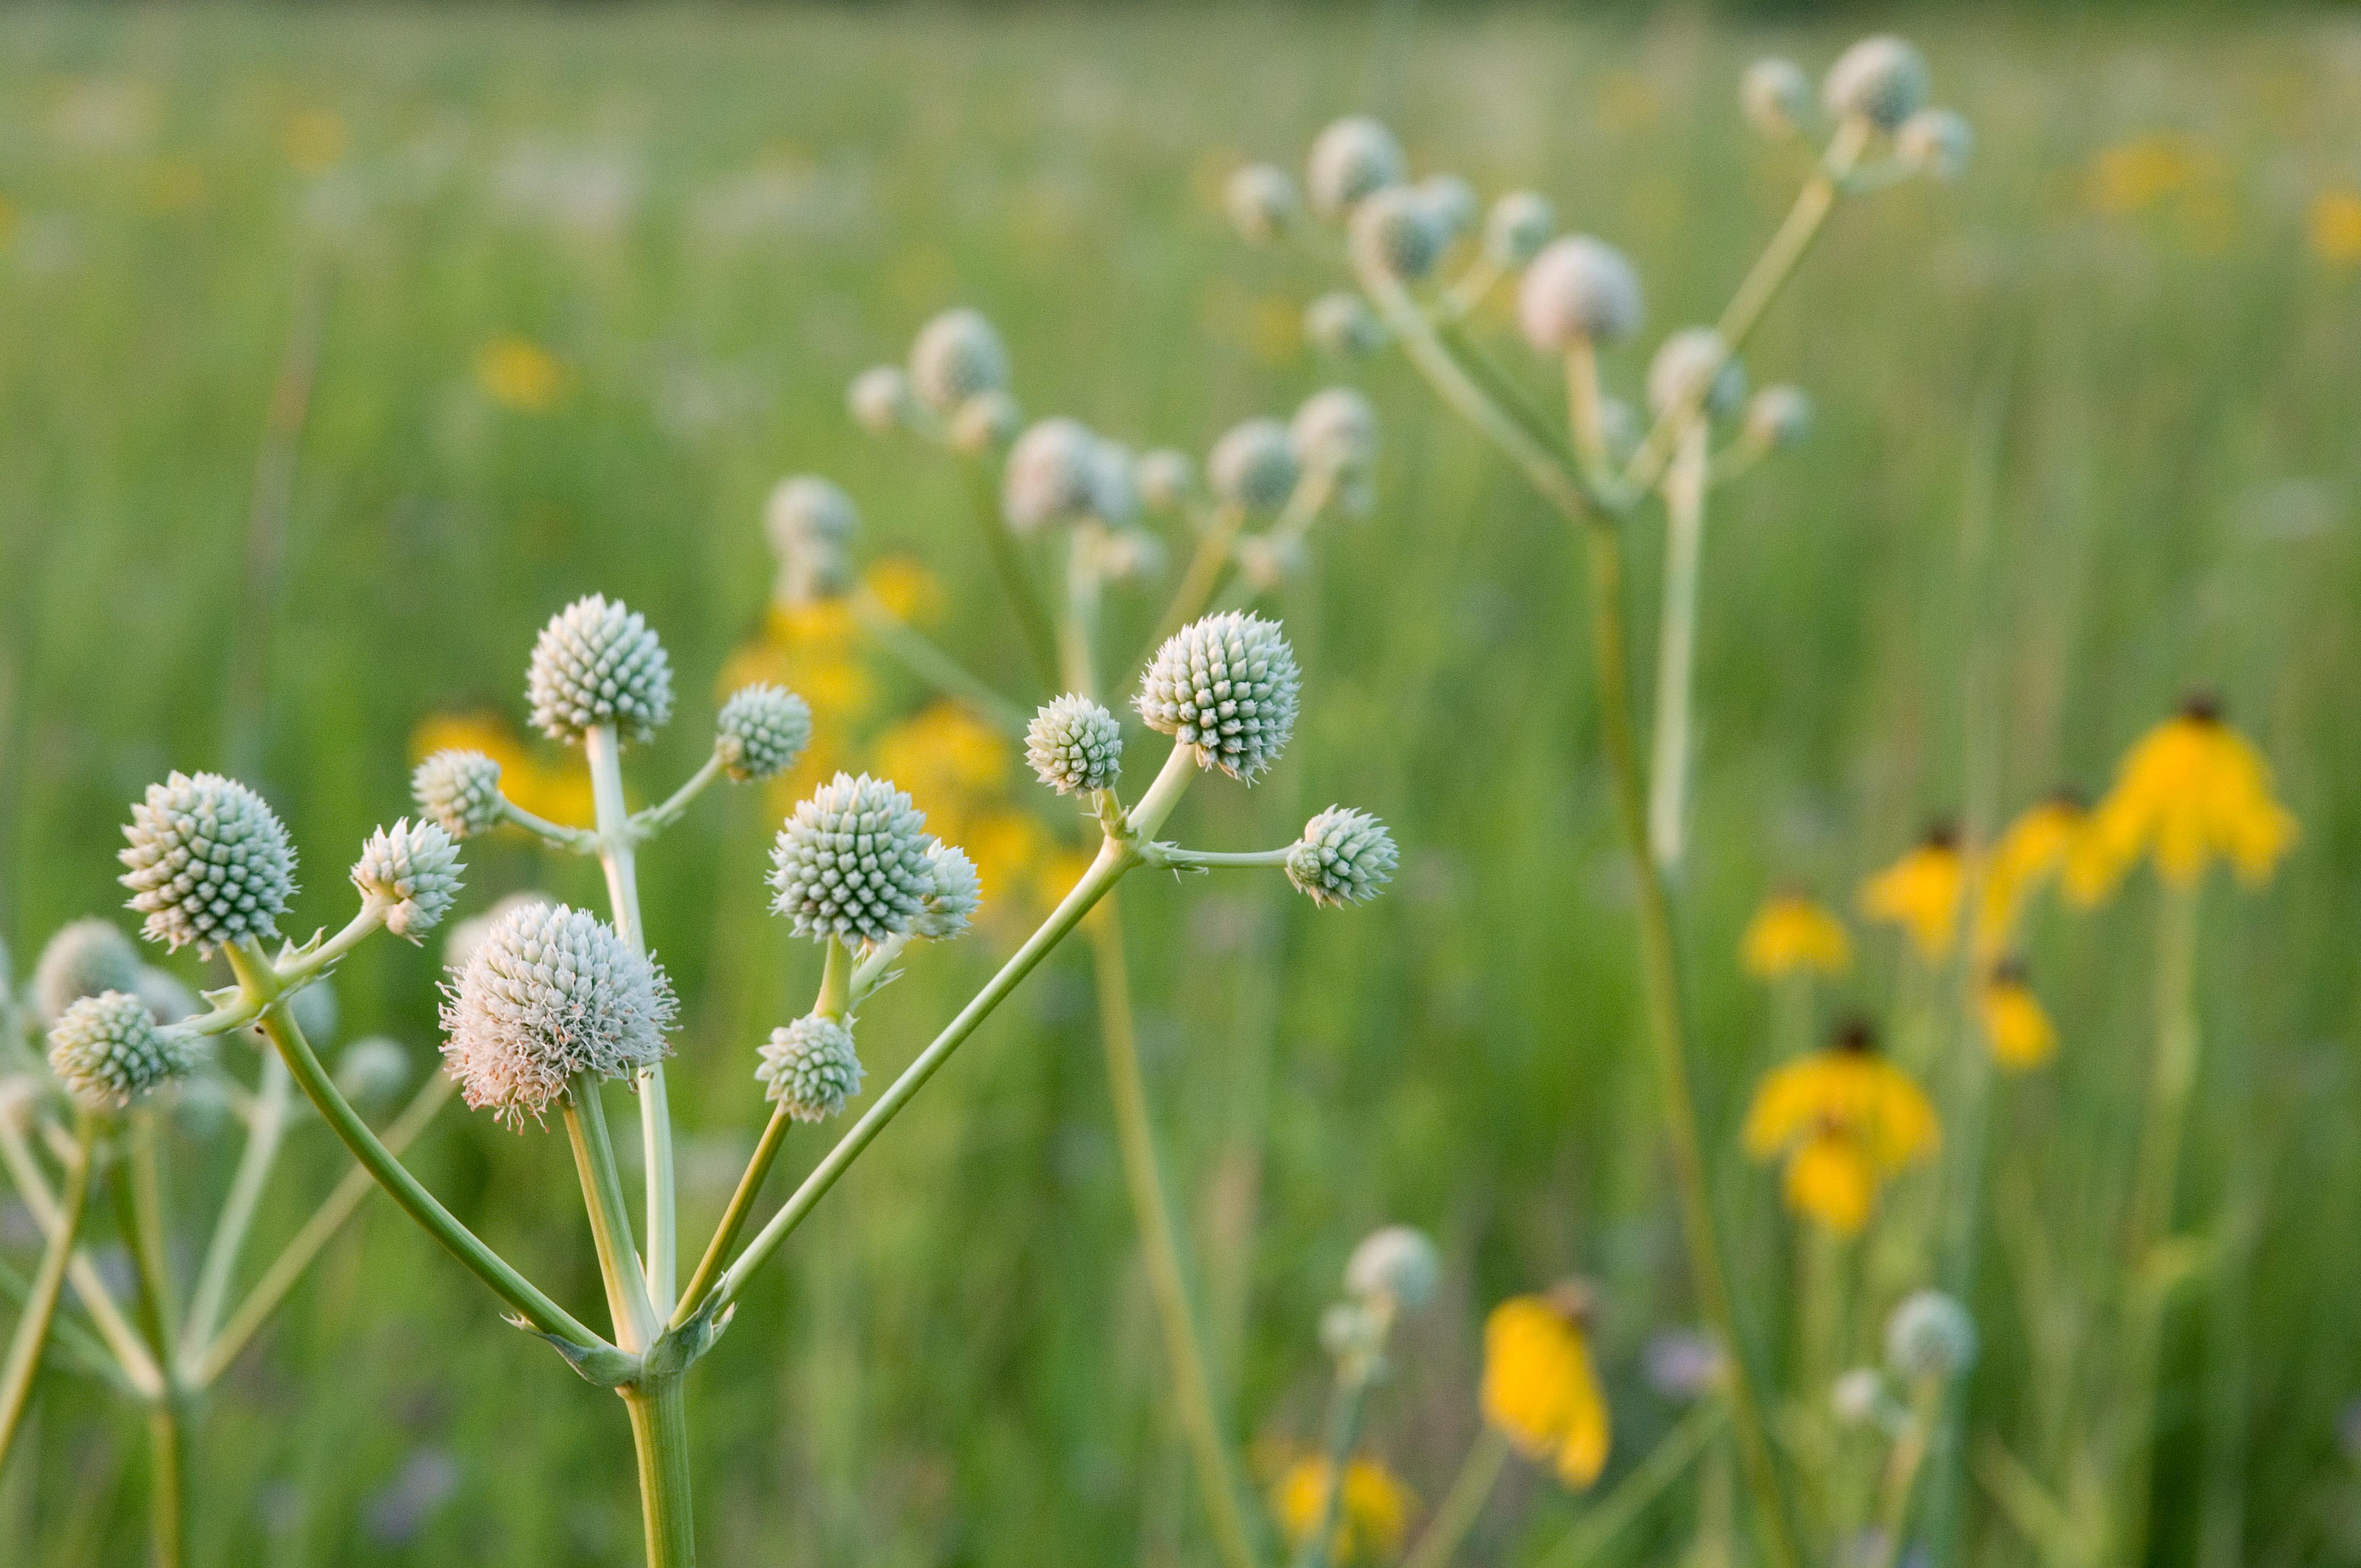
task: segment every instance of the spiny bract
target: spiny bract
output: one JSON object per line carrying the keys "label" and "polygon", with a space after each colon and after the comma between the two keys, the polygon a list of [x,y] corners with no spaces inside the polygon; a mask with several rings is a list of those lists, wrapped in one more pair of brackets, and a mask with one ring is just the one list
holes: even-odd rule
{"label": "spiny bract", "polygon": [[[54,1023],[77,1001],[112,991],[138,992],[142,985],[140,953],[130,938],[111,921],[92,916],[69,923],[53,934],[38,959],[31,981],[31,1000],[37,1018],[44,1024]],[[0,986],[5,986],[5,971],[0,971]]]}
{"label": "spiny bract", "polygon": [[1041,781],[1061,795],[1091,792],[1112,787],[1119,777],[1122,745],[1121,726],[1114,715],[1096,702],[1077,694],[1064,694],[1041,707],[1027,727],[1027,760]]}
{"label": "spiny bract", "polygon": [[413,824],[404,817],[389,829],[380,828],[367,841],[349,875],[364,898],[383,905],[386,930],[414,942],[441,921],[459,888],[462,866],[456,846],[443,828],[430,821]]}
{"label": "spiny bract", "polygon": [[1333,806],[1312,817],[1285,860],[1285,872],[1291,883],[1318,905],[1334,906],[1368,900],[1390,879],[1399,853],[1388,829],[1377,818],[1356,809]]}
{"label": "spiny bract", "polygon": [[111,991],[72,1002],[49,1030],[49,1065],[80,1104],[93,1111],[120,1110],[165,1082],[190,1073],[199,1061],[200,1045],[197,1036],[177,1029],[159,1028],[146,1003],[131,992]]}
{"label": "spiny bract", "polygon": [[1144,676],[1137,706],[1148,726],[1195,749],[1201,766],[1217,766],[1234,777],[1249,784],[1277,758],[1290,736],[1300,700],[1300,671],[1278,624],[1246,612],[1230,611],[1206,618],[1181,629],[1163,643]]}
{"label": "spiny bract", "polygon": [[671,716],[673,691],[668,659],[655,633],[620,601],[592,595],[577,600],[552,618],[538,638],[529,665],[527,696],[533,722],[552,739],[577,742],[592,728],[612,724],[624,738],[645,740]]}
{"label": "spiny bract", "polygon": [[909,931],[936,884],[923,818],[906,794],[885,780],[839,773],[794,808],[775,838],[771,877],[775,912],[789,917],[797,936],[818,938],[832,936],[852,942],[877,942]]}
{"label": "spiny bract", "polygon": [[717,751],[730,777],[739,781],[771,778],[792,766],[811,740],[812,715],[804,698],[775,684],[760,683],[739,689],[725,702],[717,718]]}
{"label": "spiny bract", "polygon": [[423,813],[456,839],[464,839],[489,830],[502,819],[500,762],[477,751],[454,749],[435,752],[418,764],[412,778],[412,798]]}
{"label": "spiny bract", "polygon": [[119,880],[134,893],[128,906],[144,915],[143,936],[173,949],[192,942],[205,957],[216,948],[244,939],[277,936],[276,921],[293,895],[296,855],[283,826],[259,795],[244,784],[218,774],[172,773],[164,783],[150,785],[124,830],[129,845],[118,856],[128,870]]}
{"label": "spiny bract", "polygon": [[810,1014],[774,1031],[760,1050],[761,1061],[754,1076],[767,1086],[766,1098],[777,1102],[795,1121],[817,1122],[840,1113],[847,1101],[861,1091],[862,1074],[852,1033],[843,1023],[824,1015]]}

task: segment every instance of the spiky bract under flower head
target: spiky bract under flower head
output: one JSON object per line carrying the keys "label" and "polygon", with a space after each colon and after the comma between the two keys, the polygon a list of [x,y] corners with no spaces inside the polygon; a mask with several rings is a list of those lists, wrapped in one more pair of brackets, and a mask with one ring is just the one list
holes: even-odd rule
{"label": "spiky bract under flower head", "polygon": [[808,1014],[774,1031],[761,1049],[756,1079],[766,1085],[766,1098],[778,1102],[791,1119],[815,1123],[840,1113],[849,1099],[860,1091],[862,1075],[852,1032],[840,1021],[821,1014]]}
{"label": "spiky bract under flower head", "polygon": [[1893,132],[1925,104],[1927,89],[1927,67],[1918,50],[1907,42],[1888,34],[1865,38],[1847,49],[1829,68],[1822,82],[1822,101],[1829,115],[1839,117],[1859,116],[1883,131]]}
{"label": "spiky bract under flower head", "polygon": [[1004,475],[1003,504],[1008,524],[1019,532],[1031,533],[1053,523],[1075,521],[1091,515],[1097,501],[1099,440],[1086,426],[1068,417],[1053,417],[1035,422],[1019,436],[1011,449]]}
{"label": "spiky bract under flower head", "polygon": [[1286,504],[1300,477],[1300,468],[1287,426],[1274,419],[1259,418],[1240,422],[1218,439],[1208,457],[1208,480],[1215,495],[1224,502],[1252,512],[1274,511]]}
{"label": "spiky bract under flower head", "polygon": [[1365,812],[1334,806],[1312,818],[1285,861],[1285,872],[1296,887],[1322,906],[1336,906],[1372,899],[1390,878],[1398,860],[1397,847],[1382,823]]}
{"label": "spiky bract under flower head", "polygon": [[576,1074],[618,1078],[661,1060],[676,1003],[663,970],[633,951],[613,928],[589,913],[561,905],[533,905],[515,909],[497,921],[467,959],[441,1011],[446,1064],[470,1108],[488,1109],[514,1128],[529,1115],[538,1120]]}
{"label": "spiky bract under flower head", "polygon": [[1312,207],[1321,216],[1333,220],[1343,217],[1359,202],[1378,191],[1399,183],[1404,177],[1405,160],[1399,142],[1388,128],[1370,117],[1350,116],[1332,122],[1316,137],[1308,155],[1306,187]]}
{"label": "spiky bract under flower head", "polygon": [[973,862],[961,848],[930,839],[925,859],[931,881],[919,911],[911,922],[911,935],[928,940],[950,940],[966,933],[982,901],[981,878]]}
{"label": "spiky bract under flower head", "polygon": [[760,682],[739,690],[725,702],[717,718],[717,751],[730,777],[740,781],[770,778],[792,767],[812,737],[812,715],[805,699],[781,685]]}
{"label": "spiky bract under flower head", "polygon": [[1555,209],[1546,198],[1529,190],[1508,192],[1495,202],[1487,218],[1483,247],[1488,259],[1502,269],[1520,269],[1532,261],[1548,244],[1556,227]]}
{"label": "spiky bract under flower head", "polygon": [[1407,1225],[1391,1225],[1372,1233],[1356,1245],[1346,1265],[1343,1281],[1348,1293],[1359,1298],[1386,1297],[1403,1311],[1416,1311],[1433,1298],[1440,1278],[1440,1261],[1433,1242],[1420,1230]]}
{"label": "spiky bract under flower head", "polygon": [[390,829],[379,828],[368,841],[349,874],[365,899],[383,905],[386,929],[415,942],[442,920],[461,884],[459,875],[463,868],[456,843],[441,826],[428,821],[412,824],[405,817]]}
{"label": "spiky bract under flower head", "polygon": [[625,739],[646,740],[670,717],[674,696],[668,658],[655,633],[620,601],[592,595],[577,600],[552,618],[538,638],[529,664],[527,695],[533,722],[552,739],[577,742],[592,728],[611,724]]}
{"label": "spiky bract under flower head", "polygon": [[1342,357],[1368,354],[1387,341],[1386,329],[1360,295],[1334,291],[1315,298],[1305,310],[1304,336],[1323,352]]}
{"label": "spiky bract under flower head", "polygon": [[1300,701],[1300,671],[1279,625],[1247,612],[1230,611],[1202,619],[1181,629],[1163,643],[1144,675],[1137,707],[1148,726],[1195,749],[1201,766],[1214,766],[1249,784],[1278,758],[1291,734]]}
{"label": "spiky bract under flower head", "polygon": [[1027,760],[1041,781],[1061,795],[1091,792],[1112,787],[1119,777],[1122,745],[1121,726],[1114,715],[1096,702],[1077,694],[1063,694],[1040,708],[1027,727]]}
{"label": "spiky bract under flower head", "polygon": [[1728,353],[1718,332],[1708,327],[1691,327],[1673,334],[1660,347],[1650,367],[1647,388],[1652,410],[1660,414],[1678,404],[1700,409],[1711,418],[1725,418],[1736,412],[1744,401],[1747,378],[1742,364]]}
{"label": "spiky bract under flower head", "polygon": [[1518,305],[1520,327],[1530,344],[1540,353],[1563,353],[1584,339],[1604,345],[1622,341],[1639,329],[1643,313],[1643,298],[1638,277],[1622,253],[1592,236],[1576,236],[1558,239],[1546,247],[1526,270],[1520,287]]}
{"label": "spiky bract under flower head", "polygon": [[128,870],[119,880],[134,893],[128,906],[144,915],[143,936],[174,949],[193,942],[202,953],[245,938],[276,937],[276,921],[294,894],[295,853],[283,825],[259,795],[241,783],[214,773],[175,773],[149,787],[125,830],[128,845],[118,856]]}
{"label": "spiky bract under flower head", "polygon": [[910,931],[936,884],[923,817],[906,793],[885,780],[839,773],[793,809],[775,838],[770,883],[774,891],[774,909],[790,919],[797,936],[819,938],[833,936],[850,942],[876,942]]}
{"label": "spiky bract under flower head", "polygon": [[1351,242],[1357,265],[1403,282],[1417,282],[1433,274],[1453,236],[1424,189],[1396,185],[1376,192],[1354,209],[1351,220]]}
{"label": "spiky bract under flower head", "polygon": [[1353,388],[1336,387],[1318,391],[1299,407],[1290,423],[1290,446],[1306,470],[1335,476],[1358,473],[1368,467],[1377,455],[1378,431],[1376,412],[1367,397]]}
{"label": "spiky bract under flower head", "polygon": [[146,1003],[128,991],[111,991],[73,1001],[50,1027],[48,1060],[74,1101],[92,1111],[105,1112],[122,1109],[162,1084],[193,1071],[201,1058],[200,1037],[183,1030],[159,1027]]}
{"label": "spiky bract under flower head", "polygon": [[[141,961],[138,949],[119,927],[103,918],[92,917],[71,922],[53,934],[37,959],[31,984],[31,1000],[36,1016],[43,1025],[54,1024],[75,1002],[113,991],[137,992],[141,988]],[[0,988],[6,985],[5,970],[0,970]]]}
{"label": "spiky bract under flower head", "polygon": [[1741,106],[1748,120],[1763,135],[1783,137],[1797,135],[1811,112],[1810,84],[1803,70],[1790,60],[1768,56],[1751,64],[1741,78],[1740,93]]}
{"label": "spiky bract under flower head", "polygon": [[904,429],[915,401],[907,378],[897,366],[876,366],[862,372],[849,384],[846,405],[854,421],[872,434],[884,436]]}
{"label": "spiky bract under flower head", "polygon": [[1282,170],[1268,163],[1242,166],[1228,178],[1224,190],[1224,205],[1235,230],[1250,243],[1272,244],[1292,225],[1301,212],[1301,200],[1293,181]]}
{"label": "spiky bract under flower head", "polygon": [[914,340],[909,357],[909,384],[917,398],[938,414],[949,418],[972,398],[1005,388],[1009,376],[1009,360],[999,333],[984,316],[972,308],[958,308],[939,313],[926,323]]}
{"label": "spiky bract under flower head", "polygon": [[1896,1306],[1886,1325],[1885,1347],[1888,1363],[1897,1376],[1911,1382],[1928,1377],[1953,1378],[1966,1371],[1975,1361],[1979,1339],[1973,1320],[1960,1301],[1943,1292],[1930,1288],[1916,1291]]}
{"label": "spiky bract under flower head", "polygon": [[1947,108],[1922,109],[1905,121],[1896,132],[1895,151],[1901,161],[1921,173],[1944,181],[1955,181],[1964,172],[1975,148],[1973,129],[1962,115]]}
{"label": "spiky bract under flower head", "polygon": [[412,777],[412,793],[418,808],[455,839],[464,839],[489,831],[501,821],[500,763],[483,752],[463,749],[450,749],[433,753],[418,764]]}

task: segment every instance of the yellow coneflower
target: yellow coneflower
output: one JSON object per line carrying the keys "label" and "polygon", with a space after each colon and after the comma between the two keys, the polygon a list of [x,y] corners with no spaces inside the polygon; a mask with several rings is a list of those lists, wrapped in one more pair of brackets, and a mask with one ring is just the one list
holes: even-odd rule
{"label": "yellow coneflower", "polygon": [[1848,1025],[1830,1046],[1775,1069],[1763,1079],[1748,1113],[1741,1135],[1748,1152],[1760,1161],[1784,1160],[1784,1193],[1790,1207],[1843,1235],[1856,1234],[1867,1222],[1882,1183],[1908,1167],[1930,1157],[1940,1143],[1935,1108],[1911,1079],[1876,1052],[1873,1036],[1864,1025]]}
{"label": "yellow coneflower", "polygon": [[2095,811],[2066,868],[2069,892],[2086,905],[2104,900],[2140,859],[2152,854],[2158,875],[2174,887],[2193,885],[2217,859],[2227,860],[2248,883],[2264,882],[2296,838],[2297,822],[2274,796],[2269,765],[2250,742],[2224,720],[2215,703],[2199,697],[2136,741],[2119,764],[2115,784]]}
{"label": "yellow coneflower", "polygon": [[1859,896],[1861,910],[1869,917],[1899,925],[1908,932],[1921,955],[1931,963],[1946,958],[1954,945],[1965,884],[1965,868],[1955,831],[1947,825],[1932,828],[1918,845],[1862,883]]}
{"label": "yellow coneflower", "polygon": [[1772,981],[1806,970],[1831,976],[1846,971],[1850,962],[1850,940],[1840,919],[1824,905],[1796,894],[1781,894],[1765,900],[1752,917],[1741,938],[1741,960],[1748,973]]}
{"label": "yellow coneflower", "polygon": [[2007,1070],[2021,1071],[2045,1065],[2055,1054],[2058,1043],[2056,1028],[2045,1007],[2030,988],[2023,967],[2012,961],[1996,965],[1986,976],[1979,991],[1978,1006],[1984,1035],[1994,1059]]}
{"label": "yellow coneflower", "polygon": [[1974,946],[1979,957],[1988,961],[2008,948],[2028,901],[2064,865],[2088,823],[2088,814],[2081,799],[2071,792],[2062,791],[2023,810],[2003,831],[1990,850],[1979,892]]}
{"label": "yellow coneflower", "polygon": [[[1331,1560],[1337,1562],[1373,1561],[1391,1556],[1402,1544],[1414,1499],[1403,1483],[1381,1461],[1356,1456],[1345,1467]],[[1281,1475],[1271,1494],[1273,1512],[1291,1546],[1301,1549],[1321,1522],[1333,1471],[1328,1458],[1312,1453],[1293,1461]]]}
{"label": "yellow coneflower", "polygon": [[571,377],[565,365],[547,349],[527,338],[512,335],[497,338],[478,351],[475,367],[478,385],[489,400],[514,412],[544,412],[560,401],[570,386]]}
{"label": "yellow coneflower", "polygon": [[1611,1442],[1609,1414],[1593,1364],[1587,1334],[1587,1297],[1577,1286],[1549,1295],[1524,1295],[1509,1299],[1494,1309],[1487,1321],[1481,1401],[1486,1419],[1527,1459],[1550,1464],[1567,1486],[1581,1490],[1594,1484],[1604,1466]]}

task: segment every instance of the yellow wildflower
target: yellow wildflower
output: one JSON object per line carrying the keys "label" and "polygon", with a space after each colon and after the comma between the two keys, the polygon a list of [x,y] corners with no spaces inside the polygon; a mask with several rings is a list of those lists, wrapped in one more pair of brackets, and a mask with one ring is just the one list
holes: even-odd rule
{"label": "yellow wildflower", "polygon": [[945,596],[941,581],[915,556],[895,555],[875,563],[865,575],[866,585],[877,600],[896,618],[913,625],[925,626],[938,620],[941,612]]}
{"label": "yellow wildflower", "polygon": [[2044,1065],[2054,1056],[2059,1042],[2055,1026],[2043,1004],[2031,990],[2021,965],[2004,962],[1989,972],[1980,989],[1978,1005],[1985,1039],[1996,1061],[2007,1070],[2024,1071]]}
{"label": "yellow wildflower", "polygon": [[1800,894],[1782,894],[1766,900],[1751,918],[1741,939],[1741,960],[1748,973],[1770,981],[1806,970],[1831,976],[1844,972],[1850,963],[1850,940],[1839,917],[1825,905]]}
{"label": "yellow wildflower", "polygon": [[2087,174],[2086,193],[2090,205],[2099,213],[2120,216],[2147,211],[2170,199],[2187,196],[2218,172],[2218,159],[2193,138],[2180,134],[2154,133],[2136,137],[2103,149],[2093,159]]}
{"label": "yellow wildflower", "polygon": [[1954,832],[1947,826],[1932,829],[1919,844],[1861,885],[1859,901],[1865,916],[1901,926],[1908,931],[1920,954],[1931,963],[1946,958],[1954,944],[1965,883],[1965,868]]}
{"label": "yellow wildflower", "polygon": [[1977,954],[1989,960],[2010,944],[2027,900],[2066,863],[2087,823],[2087,814],[2081,801],[2070,793],[2061,792],[2024,810],[2004,828],[1991,850],[1980,890],[1975,932]]}
{"label": "yellow wildflower", "polygon": [[1940,1142],[1935,1109],[1913,1080],[1877,1053],[1869,1029],[1852,1024],[1829,1046],[1770,1071],[1758,1089],[1741,1133],[1748,1153],[1760,1161],[1784,1160],[1784,1192],[1791,1208],[1818,1220],[1839,1235],[1855,1234],[1869,1218],[1880,1185],[1899,1172],[1931,1157]]}
{"label": "yellow wildflower", "polygon": [[[1332,1562],[1373,1561],[1391,1556],[1402,1544],[1414,1498],[1404,1485],[1382,1462],[1356,1456],[1346,1463],[1340,1494]],[[1286,1468],[1272,1491],[1272,1509],[1291,1546],[1301,1548],[1320,1524],[1334,1469],[1325,1455],[1312,1454],[1299,1458]]]}
{"label": "yellow wildflower", "polygon": [[1014,746],[1001,733],[975,718],[962,704],[939,698],[880,736],[873,751],[876,771],[898,783],[940,830],[964,823],[1000,791],[1008,777]]}
{"label": "yellow wildflower", "polygon": [[555,406],[567,391],[572,377],[562,362],[543,346],[528,339],[511,334],[494,339],[478,353],[475,366],[478,383],[487,399],[502,407],[519,412],[543,412]]}
{"label": "yellow wildflower", "polygon": [[2297,836],[2297,821],[2275,798],[2269,765],[2251,743],[2224,721],[2213,701],[2200,697],[2140,738],[2120,762],[2114,784],[2095,811],[2067,867],[2068,891],[2086,905],[2104,900],[2140,858],[2152,853],[2158,876],[2173,886],[2195,883],[2216,859],[2225,859],[2250,884],[2265,882]]}
{"label": "yellow wildflower", "polygon": [[1530,1460],[1550,1464],[1565,1485],[1582,1490],[1592,1485],[1603,1469],[1611,1442],[1609,1413],[1594,1368],[1587,1336],[1587,1296],[1577,1289],[1547,1296],[1524,1294],[1496,1306],[1487,1321],[1481,1401],[1486,1419]]}
{"label": "yellow wildflower", "polygon": [[412,733],[410,748],[413,762],[442,750],[461,749],[480,751],[501,765],[501,793],[526,811],[561,825],[588,827],[595,821],[595,806],[586,768],[548,762],[528,747],[503,720],[491,714],[478,712],[433,715],[421,721]]}
{"label": "yellow wildflower", "polygon": [[2361,264],[2361,193],[2346,188],[2321,192],[2311,204],[2307,223],[2308,240],[2313,255],[2323,262],[2344,269]]}
{"label": "yellow wildflower", "polygon": [[292,115],[285,125],[280,138],[281,149],[290,165],[300,173],[315,176],[330,171],[343,159],[349,139],[345,122],[331,110],[313,107]]}

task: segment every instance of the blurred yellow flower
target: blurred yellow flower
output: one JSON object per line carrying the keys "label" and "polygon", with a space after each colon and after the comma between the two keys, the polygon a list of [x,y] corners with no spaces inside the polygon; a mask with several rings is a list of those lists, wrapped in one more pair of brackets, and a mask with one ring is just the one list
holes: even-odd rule
{"label": "blurred yellow flower", "polygon": [[1990,960],[2011,944],[2027,900],[2061,869],[2087,825],[2087,814],[2080,799],[2063,791],[2022,811],[2003,831],[1990,851],[1979,892],[1974,948],[1980,958]]}
{"label": "blurred yellow flower", "polygon": [[501,765],[501,793],[524,810],[560,825],[588,827],[595,822],[595,806],[586,768],[545,762],[524,743],[503,719],[485,712],[431,715],[415,726],[409,743],[413,762],[441,750],[460,749],[480,751]]}
{"label": "blurred yellow flower", "polygon": [[1609,73],[1598,84],[1592,99],[1599,126],[1610,133],[1634,132],[1647,128],[1658,119],[1664,108],[1663,95],[1648,78],[1635,71],[1620,71]]}
{"label": "blurred yellow flower", "polygon": [[1947,957],[1954,945],[1965,883],[1965,868],[1954,831],[1943,826],[1929,832],[1920,844],[1862,883],[1858,899],[1863,913],[1871,918],[1898,925],[1907,930],[1922,957],[1934,963]]}
{"label": "blurred yellow flower", "polygon": [[1481,1401],[1486,1419],[1530,1460],[1549,1464],[1566,1485],[1579,1490],[1593,1485],[1603,1469],[1611,1442],[1609,1413],[1593,1365],[1580,1302],[1538,1295],[1510,1297],[1493,1310],[1486,1323]]}
{"label": "blurred yellow flower", "polygon": [[876,770],[902,786],[940,831],[964,823],[1006,783],[1013,755],[1013,744],[998,731],[980,721],[963,705],[940,697],[882,734],[872,750]]}
{"label": "blurred yellow flower", "polygon": [[2055,1026],[2045,1008],[2030,988],[2021,966],[2007,962],[1993,969],[1979,990],[1978,1009],[1986,1040],[1995,1060],[2007,1070],[2021,1071],[2042,1066],[2053,1057],[2059,1043]]}
{"label": "blurred yellow flower", "polygon": [[290,165],[300,173],[315,176],[330,171],[342,160],[349,142],[345,122],[333,111],[311,107],[291,116],[281,130],[280,148]]}
{"label": "blurred yellow flower", "polygon": [[1841,1235],[1856,1234],[1866,1223],[1882,1183],[1903,1170],[1931,1157],[1939,1145],[1939,1129],[1933,1106],[1912,1079],[1878,1054],[1869,1030],[1855,1025],[1842,1031],[1831,1046],[1783,1065],[1765,1076],[1749,1110],[1741,1135],[1748,1153],[1760,1161],[1784,1160],[1784,1192],[1790,1207]]}
{"label": "blurred yellow flower", "polygon": [[[1331,1560],[1338,1562],[1372,1561],[1391,1556],[1402,1544],[1413,1502],[1411,1492],[1387,1466],[1373,1459],[1356,1456],[1345,1464]],[[1290,1545],[1301,1550],[1318,1527],[1325,1506],[1333,1468],[1326,1456],[1312,1454],[1297,1459],[1286,1468],[1272,1491],[1272,1510]]]}
{"label": "blurred yellow flower", "polygon": [[2361,265],[2361,192],[2347,188],[2322,192],[2311,204],[2306,225],[2310,248],[2317,258],[2334,267],[2346,268]]}
{"label": "blurred yellow flower", "polygon": [[494,339],[478,352],[475,366],[478,386],[490,401],[511,411],[529,413],[545,411],[561,400],[570,387],[571,376],[566,366],[545,348],[522,336],[511,334]]}
{"label": "blurred yellow flower", "polygon": [[873,565],[864,576],[866,586],[880,604],[898,619],[914,625],[929,625],[940,617],[946,597],[940,580],[917,558],[905,554],[888,557]]}
{"label": "blurred yellow flower", "polygon": [[2090,828],[2080,839],[2065,870],[2069,893],[2085,905],[2103,901],[2143,856],[2152,854],[2158,875],[2171,886],[2193,885],[2216,859],[2226,859],[2249,884],[2265,881],[2297,837],[2298,823],[2274,796],[2270,766],[2249,741],[2224,721],[2215,704],[2200,697],[2139,739],[2121,761],[2114,784],[2092,815]]}
{"label": "blurred yellow flower", "polygon": [[2085,196],[2092,208],[2107,215],[2126,215],[2149,210],[2169,199],[2187,195],[2219,173],[2218,159],[2193,138],[2179,133],[2147,133],[2106,148],[2094,157],[2085,175]]}
{"label": "blurred yellow flower", "polygon": [[1850,962],[1850,940],[1841,921],[1828,907],[1800,894],[1777,894],[1763,902],[1751,919],[1741,938],[1741,960],[1748,973],[1770,981],[1807,970],[1832,976],[1846,971]]}

